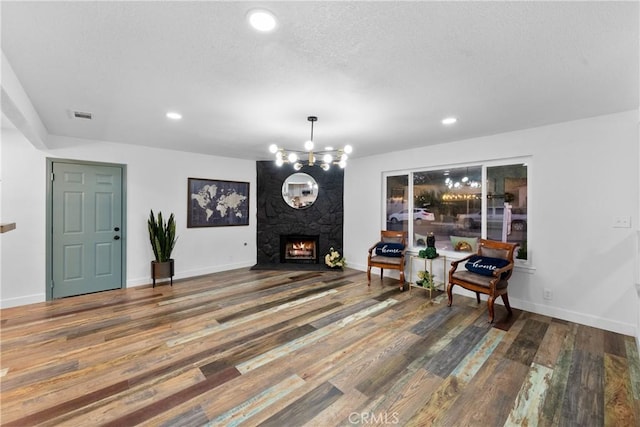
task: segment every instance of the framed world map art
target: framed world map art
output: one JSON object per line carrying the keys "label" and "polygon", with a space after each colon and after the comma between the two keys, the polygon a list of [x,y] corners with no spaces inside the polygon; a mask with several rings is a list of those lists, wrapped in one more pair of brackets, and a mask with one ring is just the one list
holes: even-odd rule
{"label": "framed world map art", "polygon": [[188,207],[187,228],[221,226],[234,226],[249,225],[249,182],[242,182],[193,178],[188,178]]}

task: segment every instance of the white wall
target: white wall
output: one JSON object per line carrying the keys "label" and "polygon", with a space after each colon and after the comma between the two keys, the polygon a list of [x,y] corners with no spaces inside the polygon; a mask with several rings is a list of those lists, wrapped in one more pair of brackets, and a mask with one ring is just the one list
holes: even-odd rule
{"label": "white wall", "polygon": [[[636,344],[640,350],[640,223],[636,222],[633,226],[636,230],[636,271],[635,280],[637,296],[638,314],[638,324],[636,336]],[[640,188],[640,166],[636,172],[638,182]],[[639,109],[637,119],[637,126],[640,127],[640,111]],[[638,144],[640,147],[640,132],[638,132]],[[639,152],[638,162],[640,165],[640,149]],[[638,209],[640,212],[640,199],[639,201]],[[639,11],[639,19],[640,17],[640,9]]]}
{"label": "white wall", "polygon": [[[528,252],[535,268],[534,272],[517,271],[511,280],[510,299],[514,307],[636,336],[640,315],[635,287],[637,263],[636,243],[640,204],[638,111],[617,114],[360,159],[351,159],[345,174],[345,254],[351,267],[366,270],[366,250],[376,239],[382,226],[382,172],[529,155],[533,157],[529,183],[532,193],[529,212],[530,239]],[[1,222],[17,222],[17,229],[0,235],[0,305],[4,307],[42,301],[45,297],[45,237],[46,157],[55,157],[127,164],[128,239],[127,244],[127,286],[150,283],[149,262],[152,256],[147,239],[146,220],[150,208],[177,214],[179,239],[175,252],[177,278],[249,266],[255,264],[255,162],[109,143],[51,137],[51,149],[41,151],[33,147],[18,131],[2,129],[1,150]],[[195,177],[247,181],[251,182],[250,223],[249,227],[231,227],[186,229],[187,177]],[[632,229],[612,228],[613,216],[631,215]],[[552,289],[553,301],[547,301],[542,298],[543,287]]]}
{"label": "white wall", "polygon": [[46,167],[43,154],[37,150],[16,129],[10,130],[2,128],[0,151],[2,167],[1,222],[16,222],[16,229],[0,235],[0,244],[2,248],[0,252],[1,275],[0,280],[0,303],[2,307],[42,301],[45,297],[45,177]]}
{"label": "white wall", "polygon": [[[178,240],[173,256],[176,261],[176,279],[254,265],[256,257],[255,184],[255,161],[250,161],[111,143],[54,137],[47,139],[51,149],[39,151],[16,130],[2,129],[1,151],[2,173],[1,218],[3,222],[16,222],[17,229],[1,235],[0,306],[7,307],[45,300],[45,238],[46,158],[50,157],[127,164],[127,287],[151,283],[149,263],[153,256],[149,243],[146,223],[150,210],[176,214]],[[250,182],[250,226],[196,228],[186,229],[187,200],[187,181],[189,177],[242,181]]]}
{"label": "white wall", "polygon": [[[351,159],[349,167],[345,171],[345,253],[350,267],[365,270],[367,249],[378,237],[382,226],[382,172],[532,155],[529,180],[532,194],[528,209],[529,227],[528,254],[535,270],[529,272],[521,270],[514,273],[509,287],[510,302],[515,307],[635,336],[638,323],[638,303],[634,284],[636,225],[639,219],[639,159],[637,111],[622,113],[439,145],[365,158]],[[612,228],[613,218],[620,215],[631,216],[632,228]],[[550,302],[543,299],[543,287],[553,291],[553,298]]]}

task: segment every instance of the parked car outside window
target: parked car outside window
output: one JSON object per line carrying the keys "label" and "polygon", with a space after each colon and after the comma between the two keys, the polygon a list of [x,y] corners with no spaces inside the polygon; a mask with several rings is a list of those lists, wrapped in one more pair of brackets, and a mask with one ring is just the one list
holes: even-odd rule
{"label": "parked car outside window", "polygon": [[[477,211],[469,214],[462,214],[458,215],[458,225],[466,229],[480,228],[481,224],[481,212]],[[501,226],[503,221],[504,207],[487,207],[487,226]],[[527,214],[516,213],[512,211],[511,220],[511,226],[514,231],[522,231],[526,230],[527,220]]]}
{"label": "parked car outside window", "polygon": [[[418,225],[423,221],[434,221],[435,217],[433,213],[428,211],[423,208],[413,208],[413,219]],[[408,221],[409,217],[409,209],[405,209],[401,211],[390,215],[389,220],[392,223],[396,223],[400,221]]]}

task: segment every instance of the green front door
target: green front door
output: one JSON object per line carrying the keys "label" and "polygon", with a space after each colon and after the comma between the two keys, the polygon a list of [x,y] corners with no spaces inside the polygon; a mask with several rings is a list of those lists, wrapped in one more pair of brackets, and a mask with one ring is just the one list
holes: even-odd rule
{"label": "green front door", "polygon": [[51,212],[52,234],[51,260],[52,298],[57,298],[119,288],[123,286],[122,267],[123,235],[123,203],[122,198],[123,172],[122,167],[87,164],[58,162],[54,161],[52,165],[52,208]]}

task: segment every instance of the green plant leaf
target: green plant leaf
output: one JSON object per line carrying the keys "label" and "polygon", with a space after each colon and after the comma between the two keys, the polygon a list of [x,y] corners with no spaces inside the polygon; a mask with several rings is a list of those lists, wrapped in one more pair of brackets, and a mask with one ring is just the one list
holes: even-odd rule
{"label": "green plant leaf", "polygon": [[152,209],[148,221],[149,236],[156,261],[161,262],[167,261],[171,258],[171,254],[175,246],[177,240],[176,233],[176,227],[174,213],[170,214],[169,219],[165,222],[161,212],[158,212],[157,219]]}

